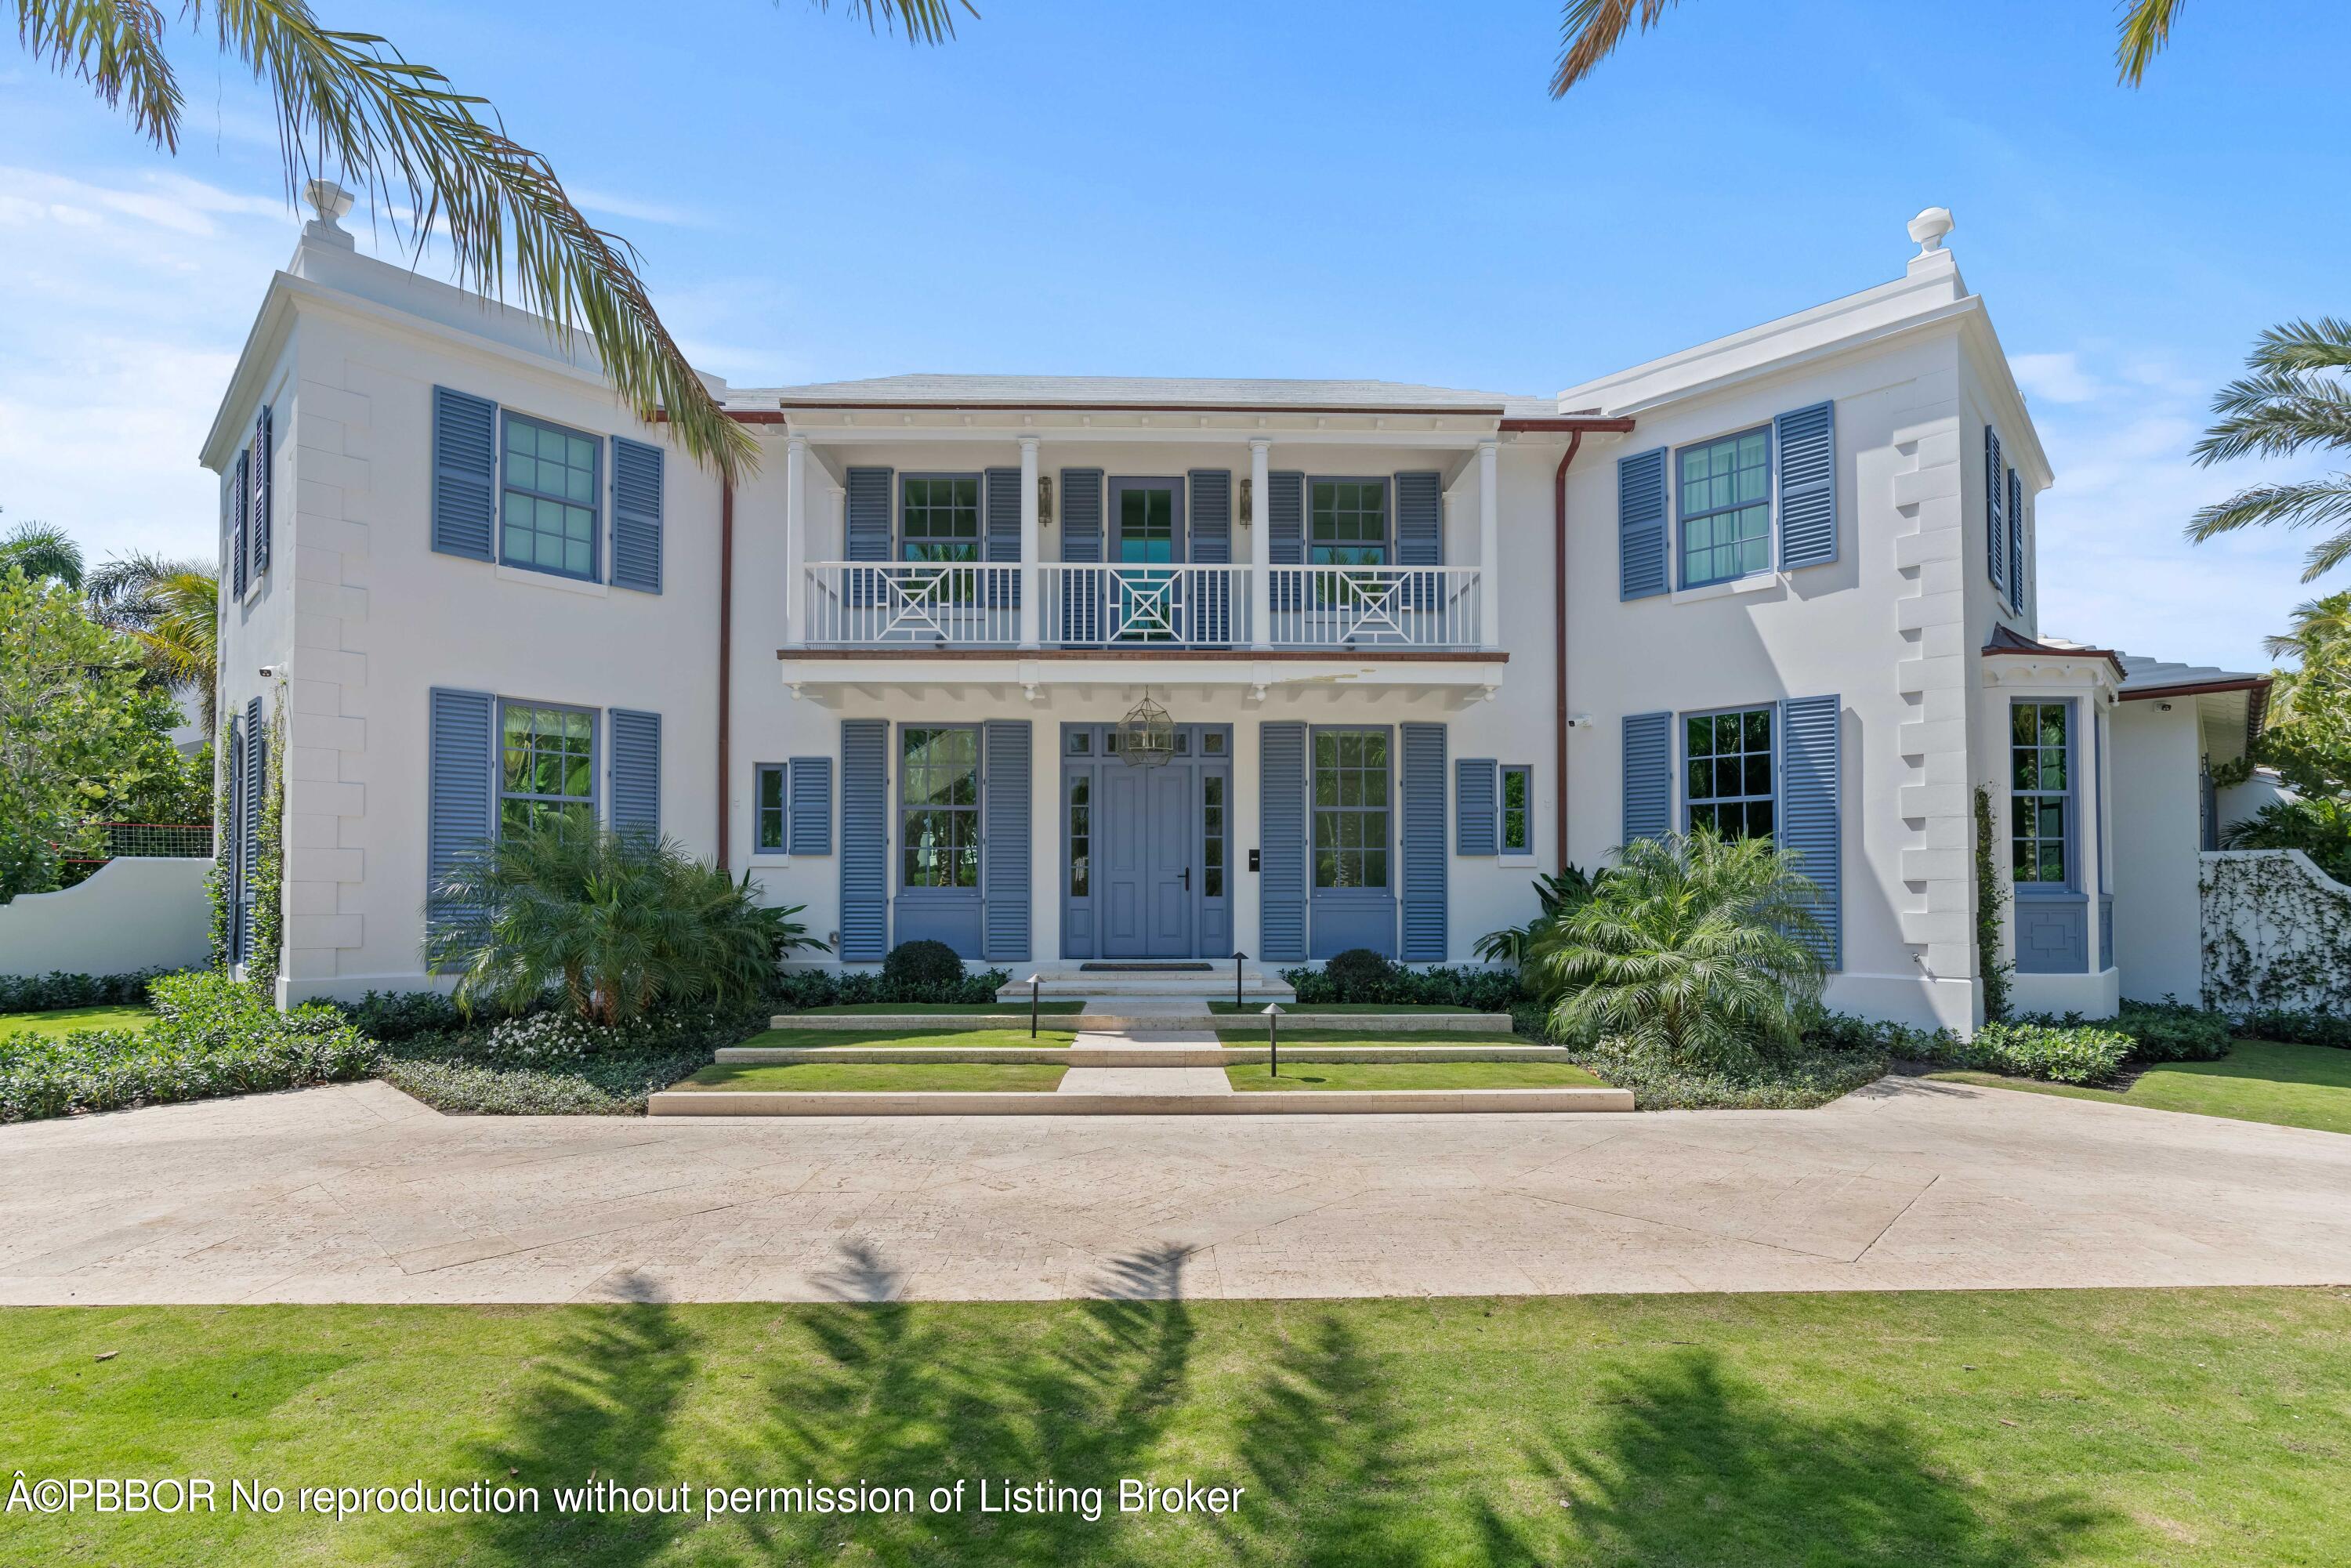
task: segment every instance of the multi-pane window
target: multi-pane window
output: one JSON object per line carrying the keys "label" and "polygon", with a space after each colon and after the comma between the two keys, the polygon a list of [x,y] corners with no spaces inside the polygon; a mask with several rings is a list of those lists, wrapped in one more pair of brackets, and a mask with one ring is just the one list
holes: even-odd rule
{"label": "multi-pane window", "polygon": [[1071,778],[1068,782],[1069,895],[1074,897],[1087,897],[1091,891],[1091,780],[1086,774],[1081,773]]}
{"label": "multi-pane window", "polygon": [[1678,487],[1683,587],[1692,587],[1732,580],[1768,570],[1771,564],[1769,479],[1770,437],[1767,428],[1680,450]]}
{"label": "multi-pane window", "polygon": [[1344,566],[1379,566],[1386,563],[1387,486],[1384,479],[1316,480],[1311,484],[1308,564]]}
{"label": "multi-pane window", "polygon": [[1128,486],[1119,490],[1119,514],[1116,535],[1117,560],[1129,563],[1169,563],[1176,559],[1175,492],[1167,487]]}
{"label": "multi-pane window", "polygon": [[2069,703],[2015,703],[2011,712],[2011,872],[2014,883],[2062,887],[2069,884],[2068,851],[2071,820]]}
{"label": "multi-pane window", "polygon": [[1227,779],[1213,773],[1202,779],[1204,851],[1203,889],[1205,897],[1217,898],[1225,894],[1227,828],[1226,821]]}
{"label": "multi-pane window", "polygon": [[903,885],[910,889],[976,889],[979,883],[979,784],[978,730],[975,727],[905,727],[901,732]]}
{"label": "multi-pane window", "polygon": [[1531,769],[1523,765],[1508,765],[1500,768],[1499,850],[1504,854],[1531,852]]}
{"label": "multi-pane window", "polygon": [[1384,889],[1388,884],[1390,744],[1385,730],[1317,730],[1313,743],[1313,832],[1315,886],[1322,889]]}
{"label": "multi-pane window", "polygon": [[597,479],[600,443],[594,438],[510,413],[506,417],[500,560],[507,564],[591,580],[597,576]]}
{"label": "multi-pane window", "polygon": [[500,832],[521,831],[552,815],[587,823],[593,823],[593,715],[580,709],[509,703],[503,705],[500,779]]}
{"label": "multi-pane window", "polygon": [[901,528],[902,558],[909,562],[968,563],[979,561],[981,529],[978,476],[909,476],[904,481]]}
{"label": "multi-pane window", "polygon": [[1723,838],[1770,837],[1774,830],[1774,803],[1772,708],[1765,707],[1689,716],[1685,721],[1686,798],[1689,829],[1710,828]]}
{"label": "multi-pane window", "polygon": [[788,768],[786,764],[759,764],[756,770],[755,805],[756,818],[755,848],[761,852],[783,852],[787,847],[787,794]]}

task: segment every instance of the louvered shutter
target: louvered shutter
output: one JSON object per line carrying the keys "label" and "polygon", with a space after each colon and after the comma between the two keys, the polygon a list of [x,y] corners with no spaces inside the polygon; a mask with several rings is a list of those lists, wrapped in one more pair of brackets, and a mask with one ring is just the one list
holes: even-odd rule
{"label": "louvered shutter", "polygon": [[[1396,565],[1403,567],[1437,567],[1443,564],[1442,512],[1442,477],[1437,472],[1402,472],[1395,476]],[[1413,610],[1430,611],[1442,603],[1442,580],[1435,573],[1412,577],[1404,601]]]}
{"label": "louvered shutter", "polygon": [[1833,401],[1780,414],[1775,421],[1778,468],[1778,504],[1781,537],[1781,565],[1786,571],[1833,562],[1838,558],[1834,492],[1834,404]]}
{"label": "louvered shutter", "polygon": [[447,388],[435,386],[434,395],[432,550],[487,561],[493,559],[496,494],[496,403]]}
{"label": "louvered shutter", "polygon": [[1267,514],[1270,563],[1276,566],[1304,565],[1304,476],[1298,472],[1273,472],[1269,475]]}
{"label": "louvered shutter", "polygon": [[887,756],[889,724],[884,720],[841,720],[841,838],[840,858],[840,958],[845,962],[879,962],[887,952],[887,883],[889,817]]}
{"label": "louvered shutter", "polygon": [[1623,722],[1623,780],[1622,841],[1628,844],[1639,839],[1661,839],[1671,831],[1671,714],[1657,712],[1625,716]]}
{"label": "louvered shutter", "polygon": [[[1231,562],[1231,510],[1232,474],[1228,470],[1191,470],[1187,476],[1190,502],[1189,559],[1201,565],[1226,565]],[[1231,644],[1233,573],[1213,572],[1193,578],[1190,599],[1194,644],[1208,647]]]}
{"label": "louvered shutter", "polygon": [[244,796],[239,852],[242,877],[242,894],[239,904],[240,949],[250,963],[254,955],[254,917],[260,883],[259,831],[266,806],[266,736],[263,721],[263,700],[257,696],[249,700],[246,713],[246,742],[244,758],[245,772],[242,787]]}
{"label": "louvered shutter", "polygon": [[664,559],[664,500],[665,453],[662,447],[615,436],[612,441],[612,585],[655,594],[663,592]]}
{"label": "louvered shutter", "polygon": [[2021,613],[2024,607],[2024,517],[2021,479],[2017,471],[2011,466],[2006,472],[2007,497],[2007,528],[2009,549],[2009,591],[2011,605]]}
{"label": "louvered shutter", "polygon": [[1618,463],[1620,561],[1620,600],[1625,601],[1668,592],[1667,451],[1659,448],[1621,458]]}
{"label": "louvered shutter", "polygon": [[1407,962],[1437,962],[1446,958],[1448,943],[1447,872],[1450,865],[1446,830],[1446,725],[1408,723],[1400,726],[1401,846],[1401,957]]}
{"label": "louvered shutter", "polygon": [[1260,958],[1269,961],[1302,961],[1306,956],[1307,863],[1305,814],[1307,729],[1302,723],[1267,723],[1260,726]]}
{"label": "louvered shutter", "polygon": [[496,831],[495,699],[490,694],[434,688],[429,695],[427,879],[427,927],[437,932],[470,924],[478,912],[445,903],[439,893],[444,880],[490,841]]}
{"label": "louvered shutter", "polygon": [[662,716],[656,713],[614,708],[609,712],[610,781],[609,823],[613,830],[658,839],[660,832]]}
{"label": "louvered shutter", "polygon": [[257,581],[267,570],[271,561],[273,473],[272,452],[272,410],[266,404],[258,411],[250,449],[251,476],[251,504],[247,528],[252,579]]}
{"label": "louvered shutter", "polygon": [[250,507],[250,451],[240,451],[235,459],[232,485],[234,516],[233,520],[232,576],[233,603],[242,603],[248,585],[247,523]]}
{"label": "louvered shutter", "polygon": [[[1065,468],[1061,471],[1061,559],[1065,563],[1096,563],[1103,559],[1104,472],[1095,468]],[[1084,644],[1102,641],[1104,622],[1106,590],[1099,573],[1067,573],[1062,578],[1061,627],[1064,642]]]}
{"label": "louvered shutter", "polygon": [[846,559],[852,561],[885,561],[891,559],[893,530],[892,514],[893,470],[886,467],[852,467],[847,474],[846,528],[845,548]]}
{"label": "louvered shutter", "polygon": [[1467,856],[1492,856],[1498,854],[1498,759],[1489,758],[1463,758],[1456,763],[1457,853]]}
{"label": "louvered shutter", "polygon": [[1989,580],[1996,590],[2003,588],[2006,549],[2003,529],[2004,485],[2001,444],[1995,431],[1988,425],[1985,430],[1985,483],[1987,504],[1987,561]]}
{"label": "louvered shutter", "polygon": [[832,758],[820,757],[804,757],[790,758],[788,774],[789,800],[788,852],[794,855],[828,855],[832,853]]}
{"label": "louvered shutter", "polygon": [[982,959],[991,961],[1022,961],[1029,956],[1031,898],[1031,722],[991,720],[982,726],[984,769],[982,805]]}
{"label": "louvered shutter", "polygon": [[[1021,498],[1020,470],[1017,467],[998,467],[986,470],[983,478],[983,559],[989,563],[1017,566],[1020,559],[1021,530]],[[1020,588],[1017,572],[989,573],[986,603],[992,608],[1019,608]]]}
{"label": "louvered shutter", "polygon": [[1823,931],[1816,947],[1826,968],[1841,967],[1841,787],[1840,698],[1833,695],[1786,699],[1782,706],[1782,785],[1779,812],[1781,846],[1800,855],[1798,870],[1820,890],[1810,909]]}

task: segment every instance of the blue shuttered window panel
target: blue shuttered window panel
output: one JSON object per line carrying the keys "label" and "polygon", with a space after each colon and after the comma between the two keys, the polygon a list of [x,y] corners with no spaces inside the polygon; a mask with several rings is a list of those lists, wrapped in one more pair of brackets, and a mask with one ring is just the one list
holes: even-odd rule
{"label": "blue shuttered window panel", "polygon": [[1989,580],[1996,590],[2003,588],[2006,548],[2003,533],[2003,511],[2004,486],[2001,444],[1995,431],[1988,425],[1985,430],[1985,480],[1987,505],[1987,561]]}
{"label": "blue shuttered window panel", "polygon": [[1811,912],[1823,931],[1816,948],[1828,969],[1841,968],[1841,780],[1840,697],[1832,695],[1785,699],[1782,706],[1782,756],[1779,842],[1800,856],[1799,870],[1820,889]]}
{"label": "blue shuttered window panel", "polygon": [[2024,515],[2021,477],[2011,466],[2007,471],[2007,514],[2009,546],[2009,586],[2011,604],[2021,613],[2025,606],[2024,541]]}
{"label": "blue shuttered window panel", "polygon": [[1467,856],[1492,856],[1498,854],[1498,760],[1490,758],[1466,758],[1457,761],[1457,853]]}
{"label": "blue shuttered window panel", "polygon": [[992,961],[1024,961],[1029,956],[1031,901],[1031,722],[991,720],[982,726],[982,958]]}
{"label": "blue shuttered window panel", "polygon": [[[982,559],[990,563],[1016,565],[1020,561],[1021,521],[1020,470],[1017,467],[996,467],[986,470],[983,476],[983,533]],[[1020,588],[1017,574],[989,575],[986,601],[989,608],[1019,607]]]}
{"label": "blue shuttered window panel", "polygon": [[242,603],[248,585],[247,520],[250,506],[250,451],[239,451],[234,463],[231,485],[233,515],[231,560],[233,603]]}
{"label": "blue shuttered window panel", "polygon": [[250,963],[253,956],[253,926],[259,885],[259,829],[266,804],[266,736],[264,725],[262,698],[256,696],[249,700],[246,714],[246,742],[244,754],[243,803],[239,848],[242,894],[238,905],[239,947]]}
{"label": "blue shuttered window panel", "polygon": [[[1104,472],[1096,468],[1065,468],[1061,471],[1061,559],[1065,562],[1100,562],[1103,559]],[[1100,590],[1088,574],[1066,574],[1062,585],[1061,623],[1065,639],[1073,643],[1092,643],[1102,637],[1105,608]]]}
{"label": "blue shuttered window panel", "polygon": [[495,697],[487,693],[434,688],[429,695],[427,880],[427,928],[439,930],[468,920],[474,912],[444,904],[437,894],[444,879],[492,840],[496,821]]}
{"label": "blue shuttered window panel", "polygon": [[258,412],[250,447],[251,499],[247,528],[251,578],[256,581],[267,571],[271,560],[273,479],[272,447],[272,410],[266,404]]}
{"label": "blue shuttered window panel", "polygon": [[1838,553],[1835,506],[1834,404],[1833,401],[1780,414],[1774,422],[1778,451],[1778,500],[1782,568],[1788,570],[1834,562]]}
{"label": "blue shuttered window panel", "polygon": [[[1232,476],[1229,470],[1195,470],[1187,474],[1190,500],[1189,559],[1195,563],[1209,565],[1231,564]],[[1212,573],[1195,579],[1190,601],[1194,642],[1204,646],[1229,645],[1232,641],[1232,601],[1236,585],[1232,574]]]}
{"label": "blue shuttered window panel", "polygon": [[493,559],[496,503],[496,404],[449,388],[434,388],[433,482],[431,547],[433,550],[486,561]]}
{"label": "blue shuttered window panel", "polygon": [[841,720],[841,836],[840,858],[840,958],[845,962],[879,962],[887,952],[887,882],[890,809],[887,771],[888,721],[875,719]]}
{"label": "blue shuttered window panel", "polygon": [[1270,961],[1301,961],[1307,957],[1307,859],[1305,818],[1307,727],[1301,723],[1266,723],[1260,727],[1260,796],[1261,845],[1259,959]]}
{"label": "blue shuttered window panel", "polygon": [[656,713],[615,708],[610,711],[609,821],[612,830],[656,838],[660,835],[662,716]]}
{"label": "blue shuttered window panel", "polygon": [[240,915],[244,905],[246,882],[241,847],[244,841],[245,806],[244,761],[246,732],[241,718],[233,716],[229,722],[224,771],[226,821],[219,825],[218,838],[225,861],[229,915],[226,936],[228,962],[232,965],[241,962],[244,955],[244,923]]}
{"label": "blue shuttered window panel", "polygon": [[1668,592],[1667,450],[1660,448],[1618,459],[1619,503],[1620,599],[1625,601]]}
{"label": "blue shuttered window panel", "polygon": [[1623,781],[1622,842],[1666,837],[1671,828],[1671,713],[1656,712],[1625,716],[1623,722]]}
{"label": "blue shuttered window panel", "polygon": [[1447,726],[1406,723],[1400,726],[1402,834],[1401,855],[1401,957],[1406,962],[1437,962],[1446,958],[1448,943],[1447,877],[1450,860],[1447,840],[1446,775]]}
{"label": "blue shuttered window panel", "polygon": [[1275,472],[1269,475],[1266,508],[1270,563],[1275,566],[1304,565],[1304,474],[1298,472]]}
{"label": "blue shuttered window panel", "polygon": [[846,559],[856,561],[884,561],[891,559],[893,536],[893,471],[886,467],[851,467],[847,476],[844,551]]}
{"label": "blue shuttered window panel", "polygon": [[828,757],[792,758],[788,771],[789,801],[787,850],[793,855],[828,855],[832,853],[832,795],[833,760]]}
{"label": "blue shuttered window panel", "polygon": [[[1436,567],[1443,564],[1443,537],[1442,476],[1435,471],[1398,472],[1394,478],[1395,514],[1395,565],[1406,567]],[[1410,609],[1432,611],[1442,601],[1442,583],[1432,575],[1411,578],[1404,599]]]}
{"label": "blue shuttered window panel", "polygon": [[665,454],[661,447],[616,436],[612,442],[612,509],[611,585],[657,594],[663,591],[664,545],[664,492]]}

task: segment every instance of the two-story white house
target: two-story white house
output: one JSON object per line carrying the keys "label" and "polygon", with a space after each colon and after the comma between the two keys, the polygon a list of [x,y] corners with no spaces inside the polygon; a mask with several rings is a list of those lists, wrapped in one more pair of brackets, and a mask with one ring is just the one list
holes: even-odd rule
{"label": "two-story white house", "polygon": [[[1543,398],[1386,382],[938,375],[718,392],[762,448],[758,474],[727,486],[617,404],[589,352],[519,313],[356,253],[329,208],[272,280],[203,455],[223,479],[224,685],[235,865],[249,869],[270,712],[284,707],[284,998],[419,987],[428,885],[503,825],[549,808],[659,831],[756,880],[856,966],[918,936],[1025,974],[1089,963],[1250,958],[1268,968],[1367,946],[1408,962],[1468,962],[1479,936],[1531,914],[1535,875],[1695,821],[1791,844],[1823,891],[1834,1007],[1966,1028],[1980,1017],[1976,793],[1990,806],[1990,854],[2014,898],[2000,940],[2023,1006],[2109,1011],[2119,994],[2195,993],[2199,768],[2239,752],[2260,681],[2215,670],[2137,692],[2120,657],[2040,636],[2032,510],[2052,475],[1982,301],[1964,287],[1936,211],[1911,225],[1919,249],[1896,280]],[[2145,750],[2128,779],[2110,748]]]}

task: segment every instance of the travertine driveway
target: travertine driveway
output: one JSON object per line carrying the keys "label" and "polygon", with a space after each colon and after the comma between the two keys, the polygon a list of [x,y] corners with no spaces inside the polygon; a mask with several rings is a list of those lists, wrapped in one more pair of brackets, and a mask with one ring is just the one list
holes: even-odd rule
{"label": "travertine driveway", "polygon": [[1606,1115],[771,1121],[443,1118],[379,1082],[0,1128],[0,1301],[75,1303],[273,1301],[540,1301],[605,1299],[1029,1298],[1174,1289],[1207,1297],[2351,1281],[2351,1137],[1897,1079],[1817,1112]]}

